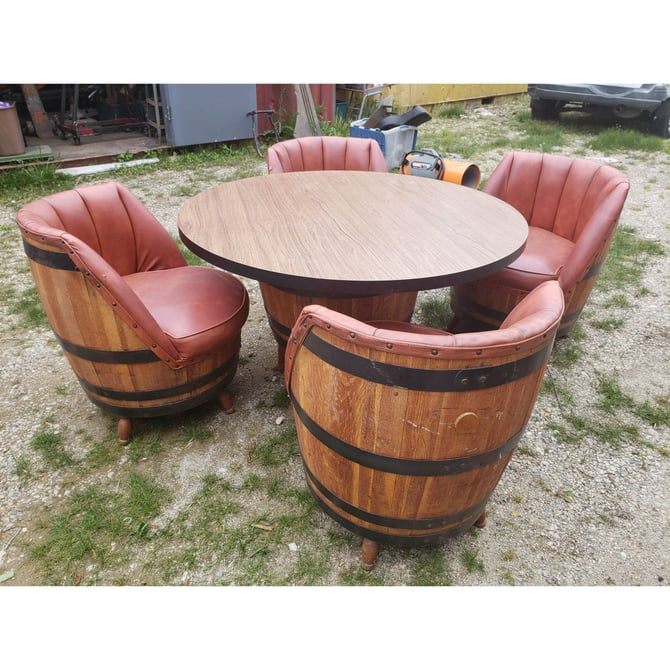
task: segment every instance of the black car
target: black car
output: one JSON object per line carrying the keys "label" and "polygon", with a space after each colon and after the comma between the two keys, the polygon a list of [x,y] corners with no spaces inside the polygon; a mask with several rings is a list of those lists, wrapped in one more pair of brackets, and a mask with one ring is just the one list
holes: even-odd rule
{"label": "black car", "polygon": [[532,119],[558,119],[561,111],[579,110],[585,112],[604,115],[621,120],[641,119],[646,122],[651,132],[665,138],[670,137],[670,96],[666,84],[611,85],[591,84],[528,84]]}

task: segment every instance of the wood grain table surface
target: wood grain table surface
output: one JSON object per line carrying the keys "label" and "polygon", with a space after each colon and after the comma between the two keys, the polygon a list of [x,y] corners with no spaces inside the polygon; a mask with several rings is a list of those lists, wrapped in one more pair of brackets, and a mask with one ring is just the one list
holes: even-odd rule
{"label": "wood grain table surface", "polygon": [[474,189],[427,178],[389,173],[346,171],[313,171],[265,175],[223,183],[190,198],[178,212],[179,235],[186,246],[203,259],[220,268],[288,290],[328,294],[365,295],[438,288],[476,279],[499,270],[521,255],[527,236],[527,225],[521,214],[504,202]]}

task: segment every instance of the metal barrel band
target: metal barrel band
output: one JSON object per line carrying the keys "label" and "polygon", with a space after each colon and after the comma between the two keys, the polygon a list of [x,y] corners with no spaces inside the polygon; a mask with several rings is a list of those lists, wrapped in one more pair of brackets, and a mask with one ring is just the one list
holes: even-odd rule
{"label": "metal barrel band", "polygon": [[304,340],[304,346],[326,363],[348,374],[372,382],[412,390],[431,392],[462,392],[490,388],[509,383],[526,376],[542,367],[551,353],[552,343],[521,359],[498,365],[477,367],[462,369],[430,369],[410,368],[373,360],[341,349],[327,342],[311,331]]}
{"label": "metal barrel band", "polygon": [[293,394],[291,394],[291,402],[296,414],[305,428],[313,437],[330,450],[342,457],[370,469],[401,475],[431,477],[456,475],[483,467],[499,461],[515,448],[523,434],[523,429],[495,448],[485,452],[462,457],[430,460],[424,459],[404,459],[372,453],[349,443],[333,435],[315,422],[303,409]]}
{"label": "metal barrel band", "polygon": [[469,520],[473,522],[480,516],[486,506],[488,498],[467,509],[449,515],[438,517],[417,519],[413,518],[404,518],[384,516],[368,512],[353,505],[342,499],[324,486],[309,469],[307,465],[303,460],[303,467],[309,483],[320,492],[322,496],[338,508],[362,521],[384,527],[409,530],[427,530],[443,528]]}

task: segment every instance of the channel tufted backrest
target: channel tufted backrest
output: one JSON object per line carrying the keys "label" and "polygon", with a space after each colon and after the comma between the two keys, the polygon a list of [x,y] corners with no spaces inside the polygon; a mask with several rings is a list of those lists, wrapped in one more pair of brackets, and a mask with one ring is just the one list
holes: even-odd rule
{"label": "channel tufted backrest", "polygon": [[16,216],[19,224],[29,234],[56,237],[63,231],[83,242],[106,261],[121,276],[142,272],[185,266],[186,262],[175,242],[147,208],[123,185],[113,182],[109,182],[57,193],[37,200],[23,207]]}
{"label": "channel tufted backrest", "polygon": [[494,170],[483,189],[487,193],[503,200],[521,212],[530,226],[546,229],[575,243],[587,226],[598,228],[605,236],[615,225],[629,189],[629,181],[626,175],[614,168],[584,159],[548,154],[516,151],[508,153]]}
{"label": "channel tufted backrest", "polygon": [[473,365],[484,365],[483,361],[490,357],[509,356],[521,357],[528,349],[548,346],[550,351],[556,329],[564,310],[564,297],[557,281],[548,281],[534,289],[509,315],[499,329],[478,332],[450,333],[433,329],[408,329],[399,324],[379,321],[368,324],[321,306],[309,306],[304,309],[293,330],[293,334],[288,344],[285,378],[289,387],[294,357],[313,322],[336,334],[345,341],[353,339],[351,334],[355,332],[356,346],[364,346],[373,351],[412,356],[434,360],[451,359],[471,359]]}
{"label": "channel tufted backrest", "polygon": [[378,143],[372,139],[331,136],[317,136],[291,139],[273,145],[268,149],[267,164],[269,173],[324,170],[350,170],[388,172],[388,170],[383,153]]}

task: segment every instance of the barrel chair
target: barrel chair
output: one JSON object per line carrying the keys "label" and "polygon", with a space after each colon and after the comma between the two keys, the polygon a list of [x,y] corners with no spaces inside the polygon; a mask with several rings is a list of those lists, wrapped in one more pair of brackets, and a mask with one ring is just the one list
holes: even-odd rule
{"label": "barrel chair", "polygon": [[483,528],[486,520],[486,506],[523,433],[535,405],[564,307],[563,293],[557,281],[547,281],[529,293],[497,330],[456,334],[410,323],[383,321],[364,323],[321,306],[306,306],[295,324],[287,347],[285,381],[297,427],[297,435],[308,488],[324,511],[348,530],[363,537],[362,568],[373,569],[381,542],[410,548],[437,544],[475,525]]}
{"label": "barrel chair", "polygon": [[33,201],[19,210],[16,216],[31,272],[50,325],[88,399],[118,417],[118,439],[124,445],[130,440],[132,418],[175,414],[217,398],[227,413],[234,411],[228,387],[236,372],[241,341],[241,331],[250,310],[246,288],[236,277],[214,268],[188,265],[178,246],[149,210],[123,185],[111,182],[68,190]]}
{"label": "barrel chair", "polygon": [[527,243],[521,256],[504,269],[481,279],[451,287],[451,300],[454,317],[448,327],[454,330],[496,328],[501,324],[514,306],[532,289],[547,280],[557,280],[564,292],[566,308],[558,333],[559,337],[568,335],[584,307],[608,253],[629,188],[629,178],[617,169],[585,159],[538,153],[514,151],[507,154],[494,170],[482,190],[510,204],[523,214],[529,226]]}
{"label": "barrel chair", "polygon": [[[318,303],[362,320],[385,318],[409,321],[413,316],[418,292],[401,292],[382,295],[340,297],[312,294],[300,294],[288,291],[261,281],[259,285],[269,323],[278,346],[277,370],[283,370],[286,343],[292,327],[303,308],[309,304]],[[374,139],[331,136],[296,138],[280,142],[269,147],[267,157],[268,174],[302,171],[345,170],[388,172],[382,149]]]}

